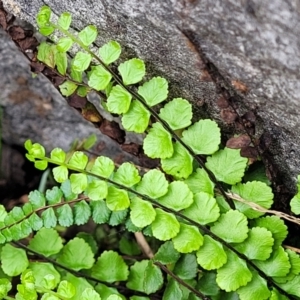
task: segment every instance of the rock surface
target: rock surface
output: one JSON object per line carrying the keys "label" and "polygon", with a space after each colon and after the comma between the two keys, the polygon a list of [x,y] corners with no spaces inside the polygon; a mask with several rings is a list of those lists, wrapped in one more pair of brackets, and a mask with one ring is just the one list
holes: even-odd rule
{"label": "rock surface", "polygon": [[116,155],[121,153],[121,149],[117,143],[112,141],[107,136],[103,135],[88,122],[83,119],[74,109],[69,106],[59,93],[45,77],[41,75],[33,77],[30,70],[29,62],[17,48],[4,31],[0,31],[0,74],[0,87],[1,93],[0,100],[0,104],[3,108],[2,125],[2,137],[5,143],[9,145],[23,146],[24,140],[31,139],[36,142],[42,143],[49,152],[55,147],[61,147],[67,150],[73,142],[77,139],[81,140],[94,133],[97,134],[98,142],[110,146],[104,148],[102,154],[107,155],[114,153]]}
{"label": "rock surface", "polygon": [[[124,50],[123,58],[139,57],[145,60],[150,75],[161,75],[171,82],[171,95],[188,98],[193,104],[197,117],[211,117],[218,121],[223,128],[225,135],[239,131],[235,123],[236,113],[242,115],[248,111],[253,111],[256,117],[255,123],[256,139],[264,132],[261,149],[271,158],[271,163],[279,169],[278,177],[293,191],[296,176],[300,171],[300,103],[299,99],[300,87],[299,74],[300,60],[300,3],[295,0],[276,0],[272,1],[246,0],[237,1],[181,0],[152,1],[142,0],[121,1],[101,0],[82,1],[78,0],[37,0],[33,1],[19,0],[3,0],[4,8],[14,15],[34,25],[35,17],[41,5],[49,5],[57,16],[64,11],[71,11],[73,18],[73,29],[79,30],[88,24],[95,24],[100,34],[96,44],[100,45],[112,39],[119,41]],[[36,109],[46,123],[44,137],[49,146],[56,145],[58,136],[67,143],[76,123],[76,134],[86,135],[92,128],[84,124],[70,111],[64,112],[66,106],[41,78],[39,82],[39,92],[32,92],[32,107],[22,122],[29,122],[31,113]],[[19,57],[14,68],[16,73],[11,74],[12,65],[15,60],[9,56],[10,52],[5,50],[6,46],[1,43],[1,58],[6,55],[1,61],[0,87],[2,91],[7,90],[4,95],[15,93],[14,97],[18,100],[24,78],[18,86],[16,78],[26,67]],[[16,141],[25,136],[31,137],[29,125],[22,132],[11,127],[10,137],[18,134]],[[54,102],[54,97],[60,111],[49,117],[48,111]],[[37,80],[27,79],[32,87],[37,84]],[[16,106],[16,110],[23,111],[22,106]],[[226,106],[228,99],[233,109]],[[1,94],[1,106],[5,102]],[[69,127],[64,124],[69,121]]]}

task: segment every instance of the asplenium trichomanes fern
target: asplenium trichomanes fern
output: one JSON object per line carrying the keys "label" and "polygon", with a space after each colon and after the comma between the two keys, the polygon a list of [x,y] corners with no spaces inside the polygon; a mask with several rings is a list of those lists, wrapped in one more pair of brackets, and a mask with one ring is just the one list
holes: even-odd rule
{"label": "asplenium trichomanes fern", "polygon": [[[109,112],[120,115],[123,127],[128,131],[145,134],[143,148],[147,157],[160,159],[160,167],[141,174],[138,168],[131,163],[123,163],[117,168],[112,160],[103,156],[91,159],[83,152],[77,151],[69,158],[62,149],[56,148],[47,157],[43,146],[26,141],[27,157],[38,169],[45,170],[49,164],[56,165],[53,169],[53,176],[60,185],[49,190],[44,194],[38,191],[30,192],[28,203],[9,212],[2,205],[0,217],[1,264],[0,294],[3,299],[14,299],[10,294],[12,276],[20,276],[20,283],[17,287],[16,299],[112,299],[150,299],[149,294],[154,299],[253,299],[287,299],[295,296],[300,297],[300,259],[297,253],[283,247],[282,243],[287,235],[287,227],[278,216],[264,216],[273,203],[273,194],[270,187],[261,181],[242,182],[248,161],[240,155],[239,150],[220,148],[220,130],[216,122],[208,119],[198,121],[192,124],[192,108],[190,103],[183,98],[168,99],[168,83],[163,77],[156,77],[144,82],[145,64],[141,59],[135,58],[117,64],[121,51],[119,43],[115,41],[108,42],[93,53],[90,47],[97,37],[97,29],[91,24],[76,35],[70,33],[71,15],[63,12],[56,23],[51,21],[51,11],[49,7],[43,6],[38,14],[37,21],[41,34],[50,35],[56,29],[63,35],[55,44],[41,43],[38,53],[38,59],[67,78],[60,86],[61,93],[67,97],[75,93],[84,96],[92,90],[100,92],[105,101],[103,105]],[[128,232],[143,233],[150,240],[159,240],[160,246],[157,251],[142,260],[131,252],[132,245],[127,241],[118,249],[103,251],[94,236],[82,233],[67,242],[60,235],[58,225],[65,227],[85,224],[92,219],[95,224],[123,225]],[[81,48],[70,62],[67,56],[67,52],[76,42]],[[129,258],[123,255],[126,251],[132,254]],[[156,122],[150,122],[151,115]]]}

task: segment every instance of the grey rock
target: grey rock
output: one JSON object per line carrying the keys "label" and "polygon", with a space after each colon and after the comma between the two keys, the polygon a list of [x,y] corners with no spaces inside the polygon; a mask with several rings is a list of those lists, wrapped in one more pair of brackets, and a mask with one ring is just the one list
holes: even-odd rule
{"label": "grey rock", "polygon": [[2,137],[4,142],[9,145],[22,145],[28,139],[43,144],[48,152],[55,147],[60,147],[67,150],[76,139],[81,140],[94,133],[97,134],[98,142],[103,142],[110,147],[104,148],[102,154],[109,155],[117,155],[121,153],[119,145],[107,137],[103,135],[88,122],[83,119],[74,109],[68,106],[66,102],[59,93],[45,77],[41,75],[33,77],[30,71],[29,62],[10,40],[6,33],[0,30],[0,70],[0,88],[1,92],[0,99],[0,104],[3,108],[2,119]]}
{"label": "grey rock", "polygon": [[[49,5],[57,16],[64,11],[70,11],[73,16],[73,29],[78,31],[88,24],[95,24],[100,33],[96,43],[98,46],[112,39],[120,42],[124,50],[122,58],[139,57],[146,61],[149,75],[160,75],[170,80],[171,96],[184,97],[193,103],[196,119],[202,117],[211,117],[218,121],[226,133],[236,132],[234,127],[225,123],[221,115],[221,110],[217,104],[221,88],[230,96],[234,96],[237,111],[241,114],[254,109],[257,115],[256,130],[256,138],[265,132],[272,140],[268,150],[279,170],[283,181],[290,191],[294,191],[296,175],[300,172],[300,116],[299,112],[300,106],[299,96],[300,88],[299,74],[300,58],[300,8],[299,1],[293,0],[285,1],[281,0],[265,1],[254,0],[224,1],[194,0],[138,1],[96,0],[84,1],[58,0],[36,1],[16,0],[4,0],[4,7],[16,16],[34,25],[37,12],[42,5]],[[215,66],[219,77],[218,86],[207,75],[204,63],[206,59]],[[43,88],[44,109],[51,105],[54,97],[58,96],[47,88]],[[49,131],[57,130],[57,137],[65,125],[57,121],[55,127],[48,123]],[[246,93],[238,89],[238,81],[243,82],[249,91]],[[87,126],[81,124],[77,132],[83,133]],[[74,126],[70,125],[68,130],[72,131]],[[60,107],[66,107],[60,102]]]}

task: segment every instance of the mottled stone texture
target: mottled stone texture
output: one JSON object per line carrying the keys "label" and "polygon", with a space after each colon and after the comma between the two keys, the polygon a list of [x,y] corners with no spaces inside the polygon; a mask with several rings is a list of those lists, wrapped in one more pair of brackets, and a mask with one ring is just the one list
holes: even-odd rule
{"label": "mottled stone texture", "polygon": [[[274,161],[280,169],[284,182],[292,189],[296,175],[300,172],[300,116],[299,112],[300,106],[299,96],[300,90],[299,72],[300,62],[300,2],[296,0],[275,0],[271,1],[249,0],[180,0],[153,1],[143,0],[44,0],[4,0],[4,7],[16,16],[34,25],[36,13],[41,5],[49,5],[57,15],[64,11],[70,11],[74,18],[73,29],[79,30],[88,24],[95,24],[98,28],[100,35],[97,41],[98,46],[111,39],[118,40],[124,49],[123,58],[138,56],[146,61],[149,75],[162,75],[171,82],[171,94],[189,99],[193,103],[197,118],[207,116],[212,117],[220,123],[226,134],[236,130],[224,122],[218,103],[220,89],[225,87],[228,95],[235,96],[237,109],[241,114],[251,109],[257,114],[256,129],[257,136],[266,131],[272,141],[269,149]],[[43,101],[36,100],[42,111],[47,111],[52,104],[52,98],[60,98],[40,79],[41,89],[35,99],[42,97]],[[17,77],[22,64],[18,64],[15,73],[11,74],[13,61],[5,51],[7,57],[4,62],[1,58],[1,65],[7,64],[1,71],[0,85]],[[55,126],[51,123],[44,129],[49,131],[49,140],[53,131],[56,136],[62,133],[66,121],[61,113]],[[205,58],[214,65],[219,78],[217,86],[205,69]],[[87,126],[79,120],[75,132],[83,132]],[[16,91],[8,83],[9,93]],[[61,101],[61,110],[68,109]],[[248,88],[239,85],[238,81],[243,82]],[[1,103],[7,101],[1,96]],[[22,137],[27,134],[18,132]],[[36,82],[30,79],[30,85]],[[65,114],[70,117],[72,113]]]}

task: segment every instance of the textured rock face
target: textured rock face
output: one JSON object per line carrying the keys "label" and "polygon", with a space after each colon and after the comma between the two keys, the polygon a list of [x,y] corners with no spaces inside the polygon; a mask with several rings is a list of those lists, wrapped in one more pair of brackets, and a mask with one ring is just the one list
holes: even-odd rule
{"label": "textured rock face", "polygon": [[64,143],[70,144],[73,141],[71,133],[77,126],[80,136],[83,129],[86,134],[93,132],[84,128],[80,117],[74,111],[69,109],[66,103],[59,97],[59,93],[41,76],[32,79],[28,62],[8,39],[4,32],[1,32],[1,44],[0,48],[1,54],[1,59],[0,66],[2,74],[0,82],[1,94],[1,105],[5,107],[3,125],[3,139],[11,144],[19,144],[27,138],[35,138],[40,137],[39,142],[46,142],[47,148],[54,146],[56,141],[60,145]]}
{"label": "textured rock face", "polygon": [[[300,91],[299,71],[300,61],[300,8],[299,1],[291,1],[276,0],[272,1],[246,0],[235,1],[183,0],[154,1],[140,0],[123,1],[99,0],[82,1],[60,0],[35,1],[17,0],[4,0],[4,7],[14,15],[35,25],[34,18],[40,6],[49,5],[57,15],[64,11],[71,11],[74,20],[73,29],[79,30],[88,24],[96,24],[100,34],[96,44],[100,45],[111,39],[119,41],[124,50],[123,58],[139,56],[146,61],[149,73],[166,77],[171,83],[171,95],[184,97],[190,100],[198,117],[212,117],[220,123],[226,133],[237,132],[234,122],[237,113],[241,115],[250,110],[256,114],[255,126],[256,132],[255,139],[265,132],[269,142],[264,141],[263,149],[268,152],[279,168],[282,179],[292,190],[295,177],[300,171],[300,111],[299,95]],[[44,102],[37,101],[46,111],[51,104],[50,98],[59,96],[41,84]],[[61,132],[64,125],[57,122],[56,126],[48,125],[45,130]],[[220,105],[220,97],[227,97],[235,109]],[[77,132],[84,132],[86,126],[81,122]],[[8,70],[4,77],[17,75],[10,75]],[[8,57],[3,63],[10,64]],[[63,121],[62,114],[59,121]],[[3,84],[3,75],[0,84]]]}
{"label": "textured rock face", "polygon": [[110,140],[107,136],[103,135],[90,124],[86,121],[73,109],[68,106],[66,102],[48,80],[41,75],[33,77],[30,71],[29,62],[9,39],[5,32],[0,31],[0,74],[0,88],[1,92],[0,99],[0,104],[3,108],[2,125],[2,137],[5,143],[12,145],[22,146],[26,139],[31,139],[36,142],[42,143],[46,147],[47,151],[51,151],[55,147],[61,147],[67,150],[74,140],[87,138],[90,134],[95,133],[98,137],[98,141],[110,146],[104,148],[102,153],[106,155],[114,153],[115,155],[120,154],[121,151],[118,144]]}

